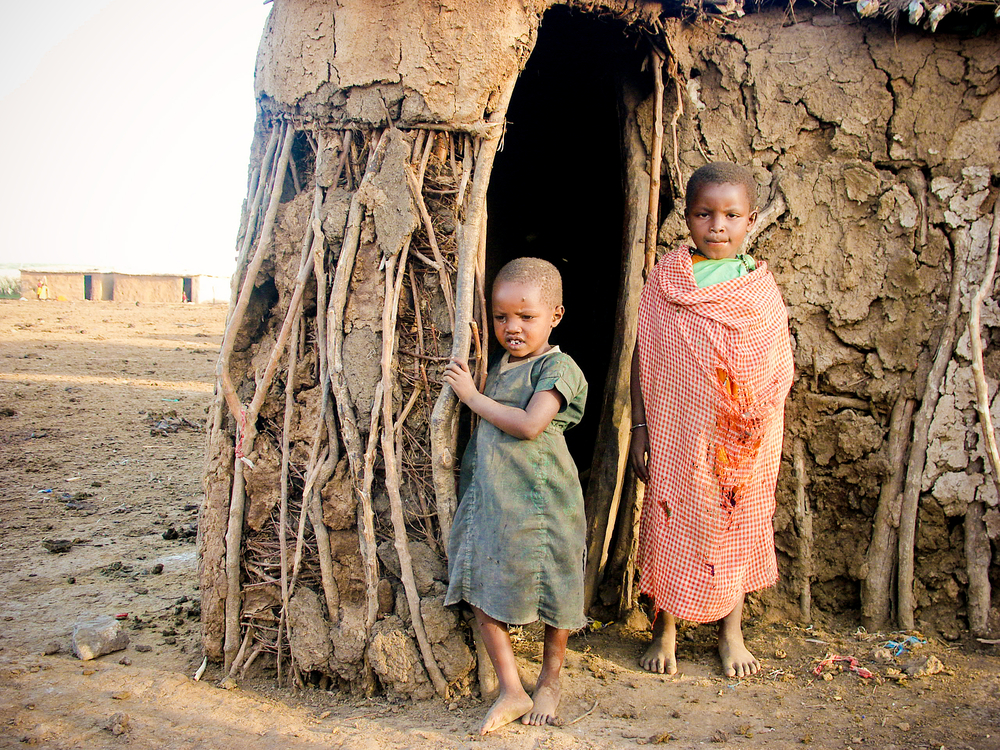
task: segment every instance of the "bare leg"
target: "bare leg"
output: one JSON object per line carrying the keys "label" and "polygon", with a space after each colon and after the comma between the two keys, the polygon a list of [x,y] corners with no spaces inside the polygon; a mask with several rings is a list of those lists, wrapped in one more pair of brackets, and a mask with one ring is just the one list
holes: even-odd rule
{"label": "bare leg", "polygon": [[561,668],[564,662],[569,630],[556,628],[546,624],[542,667],[533,694],[533,705],[530,711],[522,717],[522,723],[539,726],[558,723],[557,711],[561,695],[560,676]]}
{"label": "bare leg", "polygon": [[477,608],[473,607],[480,633],[496,673],[500,691],[499,695],[488,712],[480,729],[480,734],[484,735],[521,717],[532,708],[532,700],[522,687],[508,631],[507,625],[487,615]]}
{"label": "bare leg", "polygon": [[664,610],[658,610],[654,619],[652,641],[639,661],[640,666],[647,671],[663,674],[673,674],[677,673],[676,654],[676,624],[674,616]]}
{"label": "bare leg", "polygon": [[741,621],[744,598],[742,594],[733,610],[719,622],[718,648],[724,674],[729,677],[743,677],[755,674],[759,671],[760,665],[757,659],[745,646],[741,628]]}

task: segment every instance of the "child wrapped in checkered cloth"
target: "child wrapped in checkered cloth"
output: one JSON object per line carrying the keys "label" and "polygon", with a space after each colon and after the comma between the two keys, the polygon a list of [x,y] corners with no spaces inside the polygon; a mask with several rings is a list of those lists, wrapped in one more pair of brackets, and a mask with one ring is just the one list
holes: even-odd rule
{"label": "child wrapped in checkered cloth", "polygon": [[[720,620],[720,653],[727,676],[754,674],[760,666],[743,644],[740,618],[745,593],[773,585],[778,577],[772,521],[783,431],[783,406],[792,381],[793,369],[786,309],[767,265],[737,254],[745,229],[754,222],[753,195],[736,210],[729,205],[750,191],[727,181],[706,184],[729,191],[715,207],[712,190],[704,186],[687,209],[688,223],[697,244],[667,253],[651,272],[641,296],[633,380],[633,421],[632,465],[646,484],[639,538],[640,591],[653,599],[657,613],[653,644],[640,661],[650,672],[676,672],[674,618],[704,623]],[[703,261],[744,263],[737,277],[699,288],[693,264]],[[721,211],[721,218],[708,217],[700,228],[697,217]],[[698,197],[708,197],[709,208],[699,208]],[[744,216],[726,231],[726,222]]]}

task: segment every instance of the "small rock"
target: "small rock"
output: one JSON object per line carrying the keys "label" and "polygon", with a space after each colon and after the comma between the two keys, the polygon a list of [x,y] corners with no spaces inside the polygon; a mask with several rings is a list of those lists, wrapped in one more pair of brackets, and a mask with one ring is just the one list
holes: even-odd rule
{"label": "small rock", "polygon": [[910,724],[907,722],[901,722],[897,724],[897,726],[900,730],[905,732],[910,730]]}
{"label": "small rock", "polygon": [[134,647],[136,651],[142,653],[147,653],[152,651],[152,647],[148,645],[144,644],[138,644]]}
{"label": "small rock", "polygon": [[60,653],[62,650],[62,646],[59,642],[55,641],[50,641],[43,650],[43,654],[47,656],[50,655],[54,655]]}
{"label": "small rock", "polygon": [[714,732],[710,740],[714,743],[724,743],[728,742],[729,738],[728,733],[720,729]]}
{"label": "small rock", "polygon": [[73,546],[73,541],[64,539],[47,539],[42,541],[42,546],[51,553],[56,554],[61,553],[65,553],[71,550]]}
{"label": "small rock", "polygon": [[76,622],[73,629],[73,651],[82,660],[89,660],[108,653],[121,650],[127,647],[129,643],[129,635],[121,629],[121,623],[111,617],[103,616],[87,621]]}
{"label": "small rock", "polygon": [[151,568],[150,572],[154,575],[160,575],[163,571],[164,567],[162,563],[157,563]]}
{"label": "small rock", "polygon": [[119,664],[123,665],[124,666],[131,666],[132,663],[130,658],[126,656],[124,656],[119,660]]}
{"label": "small rock", "polygon": [[822,675],[822,679],[825,681],[832,681],[834,678],[832,673],[828,672],[824,672]]}
{"label": "small rock", "polygon": [[162,535],[163,540],[173,540],[178,538],[179,534],[177,530],[171,525]]}
{"label": "small rock", "polygon": [[68,577],[66,582],[71,585],[76,583],[76,581],[75,577],[71,576],[69,577]]}
{"label": "small rock", "polygon": [[144,587],[136,587],[134,590],[136,594],[143,595],[145,595],[149,593],[149,592],[148,588]]}
{"label": "small rock", "polygon": [[114,736],[119,736],[126,734],[130,731],[130,717],[124,713],[116,713],[106,722],[103,728],[107,731],[111,732]]}
{"label": "small rock", "polygon": [[783,660],[787,658],[787,652],[781,649],[776,649],[774,653],[774,657],[779,660]]}

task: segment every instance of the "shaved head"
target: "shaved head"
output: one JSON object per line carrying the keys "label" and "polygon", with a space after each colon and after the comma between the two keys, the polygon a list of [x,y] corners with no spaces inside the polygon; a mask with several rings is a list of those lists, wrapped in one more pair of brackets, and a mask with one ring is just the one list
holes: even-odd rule
{"label": "shaved head", "polygon": [[494,288],[501,283],[516,283],[537,287],[540,291],[541,300],[552,307],[556,307],[562,304],[562,283],[561,276],[557,268],[551,263],[542,259],[531,257],[521,257],[513,260],[504,265],[497,274],[494,280]]}

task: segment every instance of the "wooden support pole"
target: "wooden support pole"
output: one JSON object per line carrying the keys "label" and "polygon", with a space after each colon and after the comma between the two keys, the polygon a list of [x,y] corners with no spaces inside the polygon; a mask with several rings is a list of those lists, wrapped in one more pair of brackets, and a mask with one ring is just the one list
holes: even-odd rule
{"label": "wooden support pole", "polygon": [[994,214],[990,235],[986,266],[981,284],[976,291],[970,306],[969,329],[972,354],[972,365],[977,399],[976,404],[981,429],[991,470],[992,480],[1000,500],[1000,456],[998,452],[997,441],[990,411],[989,390],[985,375],[984,356],[981,332],[981,312],[984,300],[991,294],[1000,254],[1000,197],[994,202]]}
{"label": "wooden support pole", "polygon": [[[981,313],[983,302],[991,294],[1000,254],[1000,197],[995,202],[986,266],[981,284],[976,291],[970,306],[969,329],[976,396],[976,408],[990,466],[990,473],[998,498],[1000,498],[1000,457],[990,409],[989,388],[986,380],[981,329]],[[991,600],[989,573],[991,558],[990,543],[983,520],[985,509],[982,501],[974,501],[967,509],[965,519],[965,549],[968,578],[968,615],[970,631],[979,637],[986,634]]]}
{"label": "wooden support pole", "polygon": [[400,293],[405,273],[408,241],[398,256],[399,272],[395,272],[397,259],[395,255],[385,260],[385,296],[382,321],[382,335],[383,339],[381,360],[383,408],[382,451],[385,470],[385,486],[389,496],[395,548],[400,562],[401,578],[409,607],[411,624],[426,668],[437,693],[443,699],[448,699],[448,685],[434,657],[424,626],[410,552],[400,489],[402,481],[397,460],[392,401],[394,374],[393,365],[394,357],[395,329]]}
{"label": "wooden support pole", "polygon": [[796,483],[794,518],[798,537],[800,618],[803,623],[811,623],[811,581],[813,574],[812,545],[813,539],[813,519],[807,496],[808,477],[806,473],[805,442],[800,436],[794,439],[793,455]]}
{"label": "wooden support pole", "polygon": [[896,564],[897,536],[901,507],[901,494],[915,403],[914,399],[900,395],[894,405],[890,418],[886,455],[887,464],[893,469],[891,475],[882,486],[874,520],[870,543],[861,582],[862,624],[870,633],[888,628],[891,615],[892,593],[892,574]]}
{"label": "wooden support pole", "polygon": [[659,196],[660,192],[663,131],[663,103],[664,95],[663,72],[664,54],[654,47],[650,54],[650,66],[654,84],[654,120],[650,159],[650,179],[644,250],[645,256],[643,278],[647,278],[656,263],[656,248],[659,223]]}
{"label": "wooden support pole", "polygon": [[919,409],[914,419],[913,441],[908,462],[901,506],[898,543],[898,625],[904,629],[912,629],[914,625],[914,560],[917,513],[925,463],[929,429],[939,399],[941,382],[952,355],[956,333],[956,323],[961,310],[960,283],[965,274],[970,241],[967,232],[955,232],[952,269],[952,280],[946,316],[935,357],[929,373]]}

